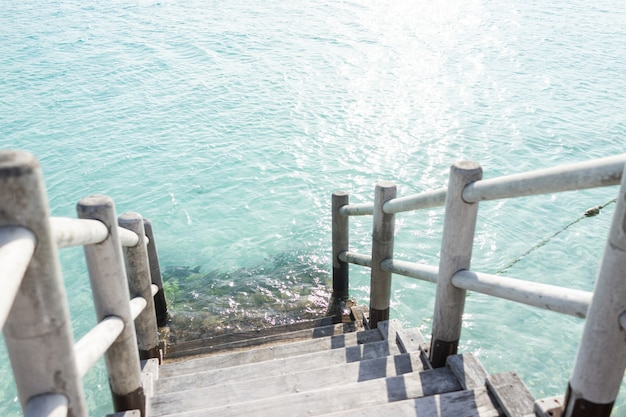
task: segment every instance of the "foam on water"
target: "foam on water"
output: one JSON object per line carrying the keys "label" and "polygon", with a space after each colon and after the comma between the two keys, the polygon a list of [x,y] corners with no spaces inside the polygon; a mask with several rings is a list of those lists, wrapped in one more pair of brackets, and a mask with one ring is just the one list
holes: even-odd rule
{"label": "foam on water", "polygon": [[[464,157],[482,163],[486,178],[625,152],[625,6],[616,1],[545,3],[537,1],[511,2],[462,1],[377,3],[369,0],[318,2],[115,1],[92,4],[69,0],[44,3],[30,1],[8,2],[0,13],[0,147],[28,149],[42,161],[53,215],[75,216],[75,203],[87,194],[106,193],[116,200],[118,212],[136,210],[153,221],[162,262],[172,285],[206,300],[212,315],[239,313],[271,322],[297,317],[281,310],[284,305],[316,309],[330,270],[330,194],[339,188],[350,192],[352,202],[372,201],[374,183],[381,178],[397,182],[400,196],[445,186],[449,164]],[[517,370],[537,397],[564,393],[583,321],[470,293],[462,338],[463,349],[476,351],[491,372]],[[615,198],[615,187],[481,204],[473,264],[475,270],[494,273],[595,206]],[[613,209],[610,205],[599,215],[576,223],[510,267],[506,273],[514,277],[592,290]],[[442,209],[398,215],[396,249],[399,258],[437,264],[443,213]],[[395,276],[391,314],[429,334],[434,298],[433,285]],[[90,292],[80,249],[70,249],[61,253],[77,338],[94,324]],[[111,406],[102,363],[85,378],[91,413],[104,414]],[[0,408],[6,416],[20,414],[7,359],[0,361]],[[351,239],[355,250],[368,253],[372,219],[351,219]],[[351,268],[351,290],[360,303],[367,303],[369,278],[366,268]],[[210,289],[203,294],[191,283],[194,279]],[[191,271],[189,282],[174,271]]]}

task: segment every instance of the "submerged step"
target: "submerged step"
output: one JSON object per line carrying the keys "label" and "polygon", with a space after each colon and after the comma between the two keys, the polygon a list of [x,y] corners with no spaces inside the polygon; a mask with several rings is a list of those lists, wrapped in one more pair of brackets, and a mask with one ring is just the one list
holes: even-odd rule
{"label": "submerged step", "polygon": [[311,321],[273,327],[256,331],[230,333],[222,335],[181,342],[168,346],[166,360],[171,360],[179,358],[220,352],[278,342],[290,342],[330,336],[353,332],[360,330],[353,322],[345,323],[337,322],[338,318],[334,316]]}
{"label": "submerged step", "polygon": [[206,408],[256,400],[293,393],[300,393],[338,385],[359,382],[422,371],[423,369],[419,352],[411,354],[405,354],[349,363],[333,367],[321,368],[271,377],[250,380],[245,378],[232,384],[212,386],[204,388],[163,394],[154,397],[151,401],[151,416],[159,416],[178,413]]}

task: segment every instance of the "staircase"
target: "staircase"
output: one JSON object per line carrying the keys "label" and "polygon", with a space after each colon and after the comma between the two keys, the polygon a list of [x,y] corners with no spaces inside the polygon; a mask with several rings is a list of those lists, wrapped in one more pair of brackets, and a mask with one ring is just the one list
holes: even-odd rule
{"label": "staircase", "polygon": [[274,328],[269,331],[217,337],[210,339],[182,343],[168,351],[164,364],[144,374],[155,377],[154,381],[146,381],[148,400],[147,415],[151,417],[174,416],[314,416],[321,415],[344,416],[502,416],[518,416],[533,415],[534,399],[514,372],[489,376],[476,357],[471,354],[449,356],[446,368],[430,369],[425,341],[417,329],[402,329],[396,320],[380,322],[377,329],[368,329],[366,315],[357,308],[353,308],[355,321],[333,324],[333,318],[299,324],[299,328]]}

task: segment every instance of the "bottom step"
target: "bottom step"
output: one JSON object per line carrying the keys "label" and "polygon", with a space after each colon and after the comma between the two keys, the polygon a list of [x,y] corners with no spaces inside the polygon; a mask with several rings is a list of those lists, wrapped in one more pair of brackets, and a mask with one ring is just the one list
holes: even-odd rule
{"label": "bottom step", "polygon": [[369,417],[392,416],[462,417],[497,417],[505,415],[495,403],[486,388],[461,391],[439,394],[434,396],[394,402],[363,408],[343,411],[326,415],[334,417]]}
{"label": "bottom step", "polygon": [[[213,416],[226,417],[247,416],[272,417],[276,416],[305,417],[332,413],[338,410],[346,410],[357,409],[366,405],[371,405],[422,397],[426,397],[441,393],[461,390],[462,388],[453,374],[447,367],[433,370],[417,372],[404,375],[359,382],[348,383],[332,387],[312,391],[285,393],[281,395],[256,401],[242,402],[233,402],[224,406],[188,411],[179,410],[181,416],[190,417],[206,417]],[[152,409],[149,416],[168,415],[160,412],[159,408],[164,411],[168,409],[167,404],[160,401],[158,408]],[[206,403],[210,404],[210,398],[205,397]],[[180,395],[185,396],[186,392],[182,391]],[[179,401],[184,404],[185,400]]]}

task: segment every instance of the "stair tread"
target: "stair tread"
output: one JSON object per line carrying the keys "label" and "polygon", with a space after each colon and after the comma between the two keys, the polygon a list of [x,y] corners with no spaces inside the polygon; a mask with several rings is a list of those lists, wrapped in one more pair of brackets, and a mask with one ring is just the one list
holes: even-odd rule
{"label": "stair tread", "polygon": [[369,417],[392,416],[418,416],[441,417],[499,417],[505,415],[493,401],[487,389],[483,387],[470,390],[464,390],[439,394],[432,396],[393,402],[355,409],[345,410],[325,415],[331,417]]}
{"label": "stair tread", "polygon": [[[165,377],[195,372],[199,369],[213,369],[234,366],[244,363],[259,362],[320,351],[376,342],[384,340],[383,334],[378,329],[373,329],[305,340],[287,343],[263,345],[253,349],[239,350],[232,352],[199,357],[175,362],[167,362],[160,368],[161,376]],[[392,339],[395,345],[396,336],[392,333]]]}
{"label": "stair tread", "polygon": [[355,323],[341,323],[340,317],[332,316],[316,320],[272,327],[255,331],[239,332],[180,342],[168,346],[165,360],[172,360],[177,358],[209,354],[233,349],[257,346],[266,343],[273,343],[282,341],[289,342],[300,339],[302,340],[322,337],[359,330]]}
{"label": "stair tread", "polygon": [[[212,368],[204,366],[198,359],[195,365],[190,368],[185,368],[185,373],[179,374],[171,373],[172,369],[161,369],[161,378],[156,381],[155,391],[159,393],[200,388],[212,385],[222,384],[240,380],[244,378],[251,379],[281,375],[286,373],[302,371],[304,369],[313,369],[338,365],[400,354],[400,352],[395,343],[383,340],[364,344],[332,349],[268,360],[245,363],[228,367]],[[190,369],[196,372],[186,372]]]}
{"label": "stair tread", "polygon": [[[223,406],[202,409],[176,414],[187,417],[204,416],[218,416],[222,417],[248,415],[263,416],[289,415],[292,417],[318,415],[343,410],[348,410],[376,404],[434,395],[440,393],[461,390],[461,387],[453,373],[447,367],[431,370],[411,373],[402,375],[359,382],[348,383],[316,390],[297,393],[284,393],[278,396],[253,401],[229,403]],[[154,409],[151,415],[158,415],[158,410]]]}
{"label": "stair tread", "polygon": [[358,362],[346,363],[332,367],[320,368],[293,373],[256,379],[242,379],[229,384],[224,384],[178,392],[169,392],[158,395],[152,398],[152,416],[165,415],[183,411],[188,411],[225,405],[231,402],[239,402],[250,401],[292,393],[311,391],[330,386],[367,381],[375,379],[406,374],[423,370],[420,352],[379,358]]}
{"label": "stair tread", "polygon": [[291,393],[300,393],[343,384],[369,381],[374,379],[400,375],[422,371],[420,353],[409,354],[405,354],[343,364],[332,367],[322,368],[250,380],[246,379],[238,380],[230,384],[222,384],[179,392],[170,392],[160,393],[151,399],[153,415],[171,414],[175,410],[189,410],[226,405],[231,402],[239,402],[259,400],[265,398]]}

